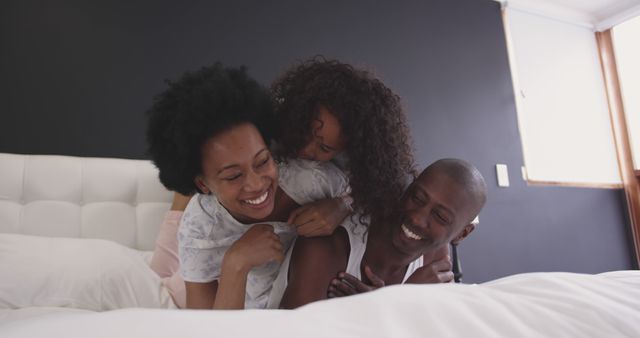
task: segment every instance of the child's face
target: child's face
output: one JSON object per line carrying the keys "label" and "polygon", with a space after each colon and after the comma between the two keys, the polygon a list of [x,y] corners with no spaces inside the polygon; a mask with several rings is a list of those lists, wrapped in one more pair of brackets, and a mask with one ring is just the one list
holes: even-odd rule
{"label": "child's face", "polygon": [[261,135],[254,125],[246,123],[236,126],[207,140],[202,147],[202,175],[198,176],[195,181],[200,190],[206,193],[212,192],[235,219],[244,223],[251,223],[266,218],[273,211],[275,194],[278,184],[278,170]]}
{"label": "child's face", "polygon": [[312,122],[311,130],[312,134],[309,142],[300,150],[299,157],[305,159],[317,161],[328,161],[332,159],[344,149],[344,136],[342,135],[341,126],[336,117],[324,106],[320,106],[318,110],[318,116]]}
{"label": "child's face", "polygon": [[392,241],[395,247],[401,251],[410,254],[418,254],[450,242],[463,231],[472,215],[475,204],[469,192],[445,174],[434,170],[422,173],[408,188],[402,200],[403,211],[401,225],[393,229],[392,236]]}

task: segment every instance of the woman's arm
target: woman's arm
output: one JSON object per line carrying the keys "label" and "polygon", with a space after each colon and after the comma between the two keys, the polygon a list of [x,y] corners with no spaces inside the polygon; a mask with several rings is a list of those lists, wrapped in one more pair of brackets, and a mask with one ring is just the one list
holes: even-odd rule
{"label": "woman's arm", "polygon": [[273,226],[265,224],[256,224],[244,233],[226,252],[223,258],[219,280],[206,283],[200,283],[186,282],[187,302],[187,308],[196,309],[243,309],[245,302],[247,275],[251,269],[271,261],[282,261],[284,257],[282,244],[278,235],[274,233]]}
{"label": "woman's arm", "polygon": [[212,309],[215,300],[218,287],[218,282],[216,281],[207,283],[185,282],[186,290],[186,309]]}
{"label": "woman's arm", "polygon": [[246,289],[246,283],[248,271],[235,271],[227,266],[223,265],[220,279],[212,282],[206,283],[185,282],[187,299],[187,309],[243,309],[244,305]]}
{"label": "woman's arm", "polygon": [[244,309],[245,303],[246,287],[248,271],[241,267],[237,266],[231,266],[223,263],[219,284],[220,286],[213,305],[213,309]]}

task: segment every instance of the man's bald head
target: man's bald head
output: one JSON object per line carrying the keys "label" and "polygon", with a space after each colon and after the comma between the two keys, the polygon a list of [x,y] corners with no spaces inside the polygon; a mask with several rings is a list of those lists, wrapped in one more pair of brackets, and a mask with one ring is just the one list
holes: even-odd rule
{"label": "man's bald head", "polygon": [[418,180],[428,175],[444,175],[448,177],[467,192],[470,198],[472,215],[468,222],[469,224],[475,218],[485,204],[487,197],[487,185],[482,175],[475,166],[468,162],[460,159],[441,159],[429,165],[419,176]]}

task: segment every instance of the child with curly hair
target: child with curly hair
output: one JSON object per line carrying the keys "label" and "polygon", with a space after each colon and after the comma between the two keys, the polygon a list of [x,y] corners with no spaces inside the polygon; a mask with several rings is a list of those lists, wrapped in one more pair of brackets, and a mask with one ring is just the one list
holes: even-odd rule
{"label": "child with curly hair", "polygon": [[275,142],[274,153],[279,158],[301,158],[319,161],[333,161],[348,174],[351,193],[340,198],[318,201],[302,207],[291,215],[289,222],[298,225],[298,235],[330,235],[350,212],[340,207],[346,202],[354,212],[375,219],[387,219],[398,202],[406,184],[414,173],[409,127],[398,96],[369,72],[338,61],[315,57],[292,67],[271,85],[275,104]]}

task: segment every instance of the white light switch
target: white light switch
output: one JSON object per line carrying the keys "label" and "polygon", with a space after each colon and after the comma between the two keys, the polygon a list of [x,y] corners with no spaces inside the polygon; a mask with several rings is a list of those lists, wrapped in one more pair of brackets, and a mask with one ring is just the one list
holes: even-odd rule
{"label": "white light switch", "polygon": [[503,164],[496,164],[496,172],[498,184],[499,187],[508,187],[509,185],[509,178],[507,165]]}

